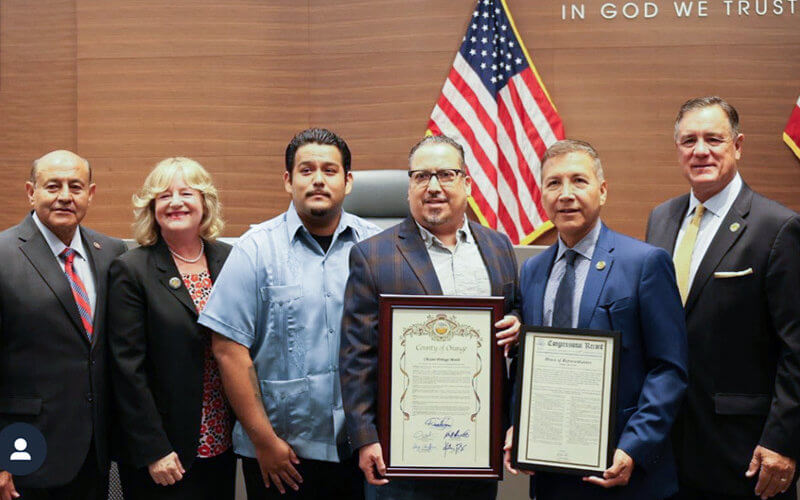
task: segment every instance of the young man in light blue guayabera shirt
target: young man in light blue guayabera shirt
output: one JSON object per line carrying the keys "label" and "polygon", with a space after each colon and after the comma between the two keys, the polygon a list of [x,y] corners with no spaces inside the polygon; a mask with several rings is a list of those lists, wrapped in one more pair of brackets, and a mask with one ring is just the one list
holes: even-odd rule
{"label": "young man in light blue guayabera shirt", "polygon": [[287,147],[284,185],[293,200],[286,212],[251,229],[238,240],[219,276],[199,322],[214,331],[213,346],[227,396],[238,418],[233,434],[235,452],[242,457],[248,500],[275,498],[363,498],[363,480],[345,433],[338,366],[342,307],[350,249],[354,244],[379,232],[379,227],[342,210],[343,199],[352,189],[349,148],[343,139],[326,129],[308,129],[295,136]]}

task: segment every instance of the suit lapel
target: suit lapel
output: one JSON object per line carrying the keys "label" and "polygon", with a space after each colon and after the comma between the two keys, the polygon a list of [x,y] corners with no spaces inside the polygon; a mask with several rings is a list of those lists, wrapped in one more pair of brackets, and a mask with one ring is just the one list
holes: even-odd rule
{"label": "suit lapel", "polygon": [[153,255],[158,274],[158,281],[182,304],[194,315],[197,316],[197,312],[196,307],[190,296],[188,291],[184,285],[183,280],[169,252],[169,250],[163,239],[159,238],[153,249]]}
{"label": "suit lapel", "polygon": [[211,242],[205,241],[205,250],[209,274],[213,283],[216,279],[224,263],[223,253],[220,249],[219,244],[215,242]]}
{"label": "suit lapel", "polygon": [[558,244],[556,243],[544,251],[543,258],[547,265],[537,267],[533,276],[531,285],[527,287],[528,288],[520,293],[532,293],[532,301],[529,307],[533,309],[532,318],[533,325],[544,325],[543,310],[544,312],[544,298],[548,280],[557,254]]}
{"label": "suit lapel", "polygon": [[[752,190],[743,182],[741,190],[713,238],[704,256],[699,265],[690,289],[686,304],[686,312],[689,313],[696,302],[703,288],[725,255],[746,230],[747,226],[746,218],[749,213],[752,197]],[[738,229],[734,231],[729,229],[734,223],[738,224]]]}
{"label": "suit lapel", "polygon": [[30,215],[25,220],[19,237],[22,241],[20,249],[25,255],[48,286],[56,296],[82,338],[89,343],[69,283],[63,270],[57,261],[52,251]]}
{"label": "suit lapel", "polygon": [[398,234],[397,248],[410,267],[412,271],[416,276],[426,294],[431,295],[442,295],[441,287],[433,267],[430,257],[417,227],[413,219],[409,217],[404,220]]}
{"label": "suit lapel", "polygon": [[674,253],[675,245],[681,224],[688,208],[689,202],[689,194],[680,197],[670,204],[666,218],[657,222],[658,227],[653,228],[651,232],[651,237],[648,243],[666,249],[671,255]]}
{"label": "suit lapel", "polygon": [[[578,328],[588,328],[590,324],[608,276],[613,266],[614,234],[606,226],[602,225],[585,282],[580,304],[578,323]],[[605,265],[598,265],[601,261]]]}
{"label": "suit lapel", "polygon": [[[98,268],[106,269],[109,267],[99,265],[106,258],[100,243],[95,240],[90,233],[80,228],[83,245],[87,253],[87,259],[91,268],[95,283],[95,292],[96,296],[95,305],[95,309],[93,312],[93,331],[99,333],[103,331],[103,326],[105,315],[100,313],[105,311],[105,301],[107,293],[107,278],[106,273],[99,273]],[[92,345],[96,344],[97,334],[94,334],[91,339]]]}
{"label": "suit lapel", "polygon": [[477,245],[489,277],[492,296],[503,296],[503,290],[504,280],[501,271],[500,265],[489,260],[489,258],[496,259],[499,253],[484,232],[482,227],[476,223],[470,222],[469,227]]}

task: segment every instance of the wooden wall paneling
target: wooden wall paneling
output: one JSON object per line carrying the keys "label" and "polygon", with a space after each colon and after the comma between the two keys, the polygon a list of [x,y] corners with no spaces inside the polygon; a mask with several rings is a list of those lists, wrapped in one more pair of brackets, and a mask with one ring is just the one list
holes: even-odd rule
{"label": "wooden wall paneling", "polygon": [[24,61],[5,58],[7,51],[3,49],[0,71],[0,156],[23,159],[29,163],[50,150],[61,148],[73,149],[76,145],[75,112],[76,106],[75,86],[76,82],[74,60],[36,60]]}
{"label": "wooden wall paneling", "polygon": [[[78,48],[79,90],[78,125],[80,147],[89,154],[116,163],[123,178],[139,178],[125,193],[116,190],[107,201],[112,212],[127,215],[130,195],[158,159],[178,155],[190,156],[205,164],[216,177],[229,223],[224,234],[239,235],[250,225],[282,211],[288,205],[280,180],[284,147],[294,133],[307,126],[309,113],[308,5],[303,2],[276,1],[192,2],[110,2],[94,0],[78,0]],[[126,234],[129,227],[111,223],[109,232]]]}
{"label": "wooden wall paneling", "polygon": [[424,135],[429,116],[438,97],[454,55],[452,51],[415,53],[401,52],[396,54],[370,53],[346,55],[336,54],[314,54],[312,66],[316,69],[312,78],[310,123],[327,126],[337,130],[348,142],[354,157],[354,168],[366,169],[387,168],[406,168],[408,151],[412,145]]}
{"label": "wooden wall paneling", "polygon": [[[681,59],[691,66],[701,61],[705,62],[717,47],[724,45],[759,45],[784,44],[788,40],[797,38],[797,19],[800,15],[800,8],[795,5],[795,15],[789,15],[789,1],[782,1],[785,7],[783,16],[772,15],[758,16],[751,7],[750,16],[738,16],[738,0],[733,0],[731,14],[726,16],[725,3],[716,0],[708,1],[707,17],[677,17],[672,0],[646,0],[657,5],[659,10],[658,15],[651,19],[626,19],[620,14],[614,19],[604,19],[600,14],[601,5],[611,2],[621,11],[622,5],[632,0],[541,0],[533,2],[526,0],[506,0],[518,28],[528,48],[548,49],[579,48],[593,47],[600,48],[661,47],[695,45],[704,48],[699,52],[686,51]],[[585,4],[585,19],[561,20],[561,6],[572,4]],[[633,0],[641,7],[645,0]],[[748,0],[752,7],[756,1]]]}
{"label": "wooden wall paneling", "polygon": [[45,2],[32,2],[21,0],[3,0],[0,4],[0,165],[7,181],[0,190],[4,204],[0,216],[0,230],[15,224],[30,210],[24,189],[32,161],[50,150],[62,148],[74,149],[76,145],[75,114],[76,101],[75,50],[75,27],[74,0],[56,0]]}
{"label": "wooden wall paneling", "polygon": [[144,0],[133,2],[125,0],[77,0],[79,33],[78,44],[78,57],[82,59],[216,56],[302,54],[308,51],[308,2],[289,0],[202,0],[165,2],[161,0]]}
{"label": "wooden wall paneling", "polygon": [[[244,233],[250,225],[265,221],[286,210],[290,202],[290,196],[285,192],[282,178],[285,167],[283,152],[285,148],[285,143],[278,155],[252,157],[248,156],[212,158],[199,160],[210,170],[220,191],[226,225],[225,235],[238,236]],[[287,144],[292,136],[285,138]]]}
{"label": "wooden wall paneling", "polygon": [[[96,59],[79,61],[79,104],[78,111],[79,145],[86,154],[98,156],[140,156],[144,154],[158,156],[189,155],[262,155],[279,154],[292,134],[308,122],[306,63],[304,57],[237,56],[228,58],[217,57],[135,59]],[[286,67],[292,67],[293,76],[287,74]]]}
{"label": "wooden wall paneling", "polygon": [[475,4],[474,0],[451,0],[444,2],[434,2],[423,0],[405,0],[401,2],[393,0],[310,0],[310,49],[314,53],[360,54],[378,52],[387,54],[385,64],[391,64],[393,54],[408,52],[419,54],[424,52],[450,50],[454,55],[468,22],[468,17]]}
{"label": "wooden wall paneling", "polygon": [[[723,95],[739,109],[746,138],[744,155],[740,163],[742,174],[754,189],[795,209],[800,209],[800,171],[779,136],[791,110],[786,109],[794,100],[795,89],[786,88],[788,83],[800,80],[800,65],[785,64],[789,46],[749,46],[725,45],[715,48],[714,55],[699,67],[680,64],[682,54],[702,52],[702,46],[647,48],[577,48],[556,50],[556,70],[549,86],[563,118],[568,136],[588,140],[597,147],[606,166],[611,191],[604,217],[618,229],[634,236],[643,237],[648,211],[665,199],[687,189],[675,156],[672,140],[673,121],[678,108],[688,97],[712,93]],[[623,200],[635,202],[623,208],[618,208]],[[759,174],[750,175],[755,165]]]}
{"label": "wooden wall paneling", "polygon": [[18,158],[0,158],[0,171],[2,171],[4,176],[4,182],[0,183],[0,197],[3,201],[2,208],[0,212],[0,231],[17,224],[31,209],[26,195],[25,184],[29,176],[31,166],[31,162]]}
{"label": "wooden wall paneling", "polygon": [[74,66],[75,34],[74,1],[54,1],[43,4],[12,0],[2,1],[0,5],[0,97],[0,156],[31,160],[55,147],[75,147],[75,70]]}
{"label": "wooden wall paneling", "polygon": [[25,0],[3,0],[0,4],[0,20],[1,24],[0,38],[4,64],[11,63],[15,64],[36,61],[70,61],[74,59],[76,46],[75,0],[51,0],[36,2]]}

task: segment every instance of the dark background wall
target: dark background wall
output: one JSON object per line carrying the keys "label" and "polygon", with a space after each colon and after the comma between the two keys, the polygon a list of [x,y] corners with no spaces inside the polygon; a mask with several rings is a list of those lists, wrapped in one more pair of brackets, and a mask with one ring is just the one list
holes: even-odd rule
{"label": "dark background wall", "polygon": [[[0,230],[18,222],[28,209],[23,186],[33,159],[54,148],[69,148],[91,160],[99,189],[86,224],[116,236],[129,236],[130,196],[152,166],[164,156],[185,155],[199,160],[214,174],[225,206],[228,236],[240,235],[248,225],[284,211],[288,201],[280,183],[285,145],[295,132],[310,125],[328,126],[346,137],[354,153],[354,169],[405,168],[408,148],[422,135],[474,6],[474,0],[240,0],[218,1],[0,0],[0,165],[2,169]],[[800,12],[774,14],[771,0],[768,15],[756,15],[753,0],[749,16],[738,16],[736,0],[729,16],[722,1],[708,2],[708,18],[676,18],[672,1],[654,0],[660,13],[652,19],[602,19],[599,1],[586,1],[584,20],[561,20],[561,3],[555,0],[507,0],[517,27],[564,121],[568,136],[590,141],[601,151],[611,192],[604,219],[614,228],[641,238],[649,209],[662,200],[687,190],[677,165],[671,131],[676,110],[687,97],[715,93],[726,97],[740,110],[745,139],[741,173],[750,186],[796,210],[800,209],[800,164],[779,137],[800,90]]]}

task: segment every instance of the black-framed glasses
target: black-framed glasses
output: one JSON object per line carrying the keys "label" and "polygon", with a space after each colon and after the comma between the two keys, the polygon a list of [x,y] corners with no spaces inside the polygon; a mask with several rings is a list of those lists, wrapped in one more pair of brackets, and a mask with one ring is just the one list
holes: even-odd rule
{"label": "black-framed glasses", "polygon": [[436,171],[428,170],[411,170],[407,172],[412,183],[418,186],[428,185],[432,177],[435,177],[440,185],[452,185],[461,173],[464,171],[460,169],[441,169]]}

